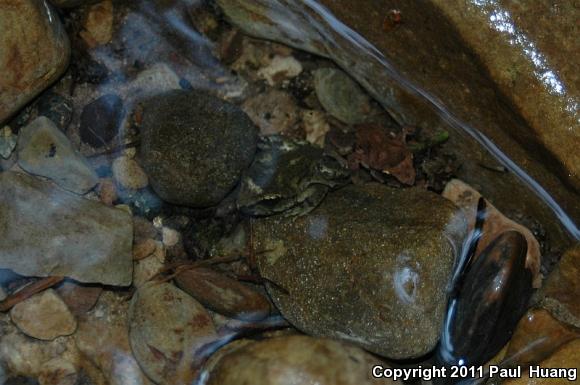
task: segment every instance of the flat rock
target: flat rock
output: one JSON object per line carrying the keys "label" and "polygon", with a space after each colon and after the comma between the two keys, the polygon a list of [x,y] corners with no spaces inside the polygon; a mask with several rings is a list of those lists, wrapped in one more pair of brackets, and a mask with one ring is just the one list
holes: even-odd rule
{"label": "flat rock", "polygon": [[320,206],[306,216],[291,218],[272,217],[255,221],[254,225],[256,250],[265,250],[257,256],[261,276],[274,283],[268,286],[269,293],[284,317],[295,326],[311,335],[336,338],[349,341],[377,354],[394,359],[419,357],[433,349],[438,341],[447,302],[446,290],[457,252],[466,233],[466,220],[454,205],[437,195],[420,189],[393,189],[377,183],[361,186],[348,186],[329,194]]}
{"label": "flat rock", "polygon": [[252,161],[257,145],[257,130],[244,112],[234,105],[223,101],[205,92],[197,91],[171,91],[151,98],[143,103],[143,113],[142,134],[140,150],[140,162],[149,176],[151,185],[155,191],[162,199],[175,204],[199,207],[213,206],[220,202],[234,187],[238,182],[242,172]]}
{"label": "flat rock", "polygon": [[43,340],[52,340],[60,336],[65,336],[74,333],[77,327],[76,321],[66,305],[56,293],[52,289],[48,289],[25,300],[17,304],[11,309],[10,314],[12,320],[22,332],[32,337]]}
{"label": "flat rock", "polygon": [[214,325],[210,316],[200,303],[178,288],[168,283],[151,282],[140,287],[138,291],[133,296],[129,310],[129,334],[132,351],[139,364],[148,377],[156,383],[176,385],[190,384],[192,375],[191,366],[198,350],[205,345],[214,341],[216,337]]}
{"label": "flat rock", "polygon": [[[385,368],[390,367],[360,348],[337,341],[328,339],[322,339],[299,335],[273,338],[256,342],[238,341],[217,352],[216,359],[212,358],[207,364],[207,385],[236,385],[241,384],[264,385],[287,385],[292,383],[326,385],[368,385],[378,383],[372,375],[372,366],[381,364]],[[381,380],[381,384],[398,384],[400,381]]]}
{"label": "flat rock", "polygon": [[133,233],[131,216],[121,210],[110,208],[98,202],[88,200],[63,190],[48,181],[43,181],[29,175],[12,172],[2,172],[0,176],[0,226],[2,233],[0,240],[0,268],[10,269],[19,274],[27,276],[66,276],[85,283],[100,283],[121,286],[130,285],[132,276],[132,241]]}
{"label": "flat rock", "polygon": [[0,8],[0,29],[2,33],[0,37],[0,68],[2,72],[0,79],[0,123],[5,120],[36,96],[60,76],[68,65],[70,50],[68,38],[59,18],[54,12],[44,1],[34,0],[15,0],[7,2],[3,2]]}
{"label": "flat rock", "polygon": [[18,141],[18,164],[26,171],[32,174],[43,176],[51,179],[61,187],[67,190],[80,194],[84,194],[95,186],[98,181],[98,175],[90,166],[86,159],[76,152],[68,138],[58,129],[50,119],[40,116],[21,130]]}
{"label": "flat rock", "polygon": [[358,124],[367,121],[368,116],[371,111],[371,101],[369,97],[354,80],[341,70],[330,68],[322,68],[314,71],[314,85],[317,96],[320,102],[327,112],[342,121],[348,124]]}

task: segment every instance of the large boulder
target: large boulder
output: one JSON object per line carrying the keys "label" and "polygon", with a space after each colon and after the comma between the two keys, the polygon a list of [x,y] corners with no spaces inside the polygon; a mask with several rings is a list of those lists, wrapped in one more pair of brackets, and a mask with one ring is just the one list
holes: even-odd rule
{"label": "large boulder", "polygon": [[51,182],[40,180],[29,175],[13,172],[1,172],[0,177],[0,227],[2,235],[0,239],[0,269],[9,269],[26,276],[66,276],[82,282],[123,286],[130,285],[132,278],[132,249],[133,229],[131,216],[123,210],[108,207],[100,203],[83,198],[63,190]]}
{"label": "large boulder", "polygon": [[12,0],[3,3],[0,7],[0,70],[0,123],[5,120],[36,96],[62,74],[68,64],[70,52],[69,42],[66,33],[57,16],[44,0]]}
{"label": "large boulder", "polygon": [[256,151],[257,141],[257,130],[247,115],[235,105],[223,101],[205,92],[177,90],[158,95],[143,103],[143,121],[140,154],[141,162],[149,177],[152,187],[162,199],[175,204],[197,207],[206,207],[216,205],[236,186],[244,169],[250,164]]}
{"label": "large boulder", "polygon": [[295,326],[309,334],[346,340],[386,357],[394,359],[414,358],[425,354],[434,348],[438,340],[447,302],[446,292],[456,255],[466,232],[466,219],[452,203],[435,194],[418,189],[393,189],[376,183],[362,186],[349,186],[329,194],[322,204],[308,215],[294,218],[271,217],[254,221],[255,246],[261,275],[271,283],[268,287],[269,293],[282,314]]}
{"label": "large boulder", "polygon": [[[326,0],[315,2],[268,0],[217,0],[232,22],[251,35],[280,42],[330,58],[344,69],[384,106],[399,124],[452,132],[448,145],[464,161],[457,176],[471,184],[481,186],[480,191],[508,216],[523,215],[542,222],[555,244],[570,242],[558,219],[578,238],[578,228],[551,203],[553,211],[538,199],[547,195],[531,182],[521,183],[515,173],[496,173],[497,159],[512,168],[504,153],[540,184],[572,218],[580,217],[580,207],[577,203],[577,191],[580,186],[580,163],[576,149],[579,142],[577,73],[570,59],[578,51],[573,32],[575,14],[570,5],[559,7],[545,0],[526,5],[514,4],[507,9],[501,9],[497,2],[486,2],[481,8],[471,2],[435,0],[428,1]],[[483,64],[473,56],[472,48],[483,57]],[[537,58],[543,64],[540,69],[533,61]],[[542,43],[537,46],[532,43],[537,38]],[[522,22],[521,31],[514,21]]]}

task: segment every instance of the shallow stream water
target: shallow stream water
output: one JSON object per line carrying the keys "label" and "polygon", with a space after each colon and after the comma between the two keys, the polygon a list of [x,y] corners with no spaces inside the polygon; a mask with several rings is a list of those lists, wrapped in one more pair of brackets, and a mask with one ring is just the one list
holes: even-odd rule
{"label": "shallow stream water", "polygon": [[[407,77],[409,69],[399,68],[381,51],[316,0],[229,1],[108,1],[58,8],[45,1],[31,2],[47,8],[48,23],[62,23],[70,43],[70,63],[59,79],[3,123],[0,186],[0,295],[0,383],[11,384],[344,384],[399,383],[403,380],[373,378],[373,367],[402,370],[435,367],[449,371],[436,379],[416,370],[404,383],[525,383],[529,364],[570,369],[556,374],[570,379],[578,366],[580,327],[578,308],[578,222],[553,195],[554,185],[546,188],[507,155],[514,150],[498,146],[476,126],[455,114],[454,100],[442,100]],[[405,120],[409,110],[397,88],[412,96],[444,123],[436,127]],[[496,183],[503,191],[526,192],[524,211],[518,195],[510,203],[485,195]],[[522,368],[524,378],[501,378],[494,370]],[[255,12],[249,28],[238,20],[244,6]],[[389,9],[388,28],[398,28],[400,14]],[[454,366],[471,366],[473,371],[451,377]],[[556,196],[575,197],[564,181]],[[523,39],[522,50],[529,49],[531,41]]]}

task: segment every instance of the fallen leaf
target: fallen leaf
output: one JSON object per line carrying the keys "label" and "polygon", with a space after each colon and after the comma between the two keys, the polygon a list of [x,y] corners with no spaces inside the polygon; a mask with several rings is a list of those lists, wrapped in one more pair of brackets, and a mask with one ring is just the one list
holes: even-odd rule
{"label": "fallen leaf", "polygon": [[356,137],[356,148],[354,153],[349,156],[349,166],[353,169],[358,169],[359,165],[391,175],[404,184],[413,185],[415,181],[416,172],[413,166],[413,153],[407,148],[405,140],[406,133],[404,132],[396,136],[390,136],[384,128],[375,124],[367,124],[357,126]]}

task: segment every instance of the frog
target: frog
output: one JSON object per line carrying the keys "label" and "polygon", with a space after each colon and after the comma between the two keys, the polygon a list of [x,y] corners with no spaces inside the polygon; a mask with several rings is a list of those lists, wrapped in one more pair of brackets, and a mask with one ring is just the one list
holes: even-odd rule
{"label": "frog", "polygon": [[237,202],[239,210],[244,214],[257,217],[274,215],[291,216],[305,215],[317,207],[330,190],[346,185],[350,180],[350,171],[335,159],[327,154],[320,148],[306,141],[277,135],[273,135],[260,138],[257,152],[253,162],[247,170],[243,173]]}

